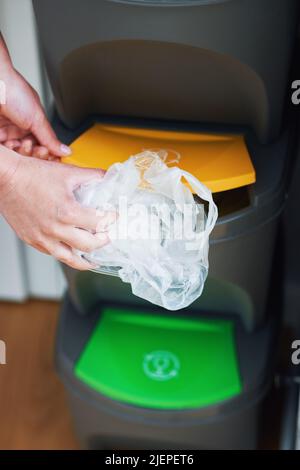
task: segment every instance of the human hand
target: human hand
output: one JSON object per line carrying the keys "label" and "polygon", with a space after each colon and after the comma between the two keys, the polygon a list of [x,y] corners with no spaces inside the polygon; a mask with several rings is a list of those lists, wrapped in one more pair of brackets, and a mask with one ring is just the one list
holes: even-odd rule
{"label": "human hand", "polygon": [[24,156],[32,156],[46,160],[53,161],[59,161],[60,157],[56,157],[50,154],[48,148],[39,144],[37,140],[33,135],[13,124],[7,119],[0,115],[0,143],[9,149],[13,150]]}
{"label": "human hand", "polygon": [[4,41],[0,33],[0,79],[2,87],[1,92],[0,117],[0,142],[8,147],[26,155],[30,155],[37,156],[41,158],[54,157],[63,157],[70,154],[71,150],[65,145],[58,140],[46,116],[37,93],[25,79],[25,78],[14,69]]}
{"label": "human hand", "polygon": [[[95,209],[81,207],[75,198],[73,191],[81,184],[93,180],[102,178],[103,173],[98,170],[81,168],[54,162],[47,162],[34,158],[25,158],[7,149],[3,151],[9,154],[9,174],[0,180],[0,212],[16,233],[24,242],[45,253],[52,255],[60,261],[74,268],[81,270],[91,269],[90,263],[72,253],[72,248],[87,252],[100,248],[109,242],[107,231],[108,225],[113,222],[111,212],[101,217],[97,214]],[[14,171],[10,170],[13,165],[14,161]]]}

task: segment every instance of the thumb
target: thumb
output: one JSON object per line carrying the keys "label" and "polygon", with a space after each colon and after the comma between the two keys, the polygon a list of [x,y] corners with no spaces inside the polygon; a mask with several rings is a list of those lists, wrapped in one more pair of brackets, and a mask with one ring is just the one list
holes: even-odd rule
{"label": "thumb", "polygon": [[70,148],[58,140],[42,108],[36,113],[30,130],[42,146],[44,146],[48,149],[49,153],[55,156],[62,157],[68,156],[72,153]]}
{"label": "thumb", "polygon": [[100,181],[102,180],[105,173],[105,171],[101,169],[86,168],[72,167],[77,169],[74,171],[76,171],[74,180],[77,184],[87,183],[93,181]]}

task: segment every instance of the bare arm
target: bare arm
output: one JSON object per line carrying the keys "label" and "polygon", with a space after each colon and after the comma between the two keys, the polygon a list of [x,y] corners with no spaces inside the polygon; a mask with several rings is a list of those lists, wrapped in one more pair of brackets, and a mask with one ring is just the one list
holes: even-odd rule
{"label": "bare arm", "polygon": [[4,41],[1,35],[0,40],[0,79],[5,83],[5,101],[0,106],[0,212],[20,238],[28,244],[45,253],[50,254],[61,261],[75,268],[85,270],[91,266],[85,261],[73,254],[72,247],[86,253],[102,246],[109,241],[105,234],[97,235],[97,229],[105,232],[105,217],[100,218],[94,209],[82,208],[75,199],[73,192],[80,184],[93,179],[101,178],[103,173],[99,170],[79,168],[52,161],[47,161],[37,158],[29,158],[21,154],[22,142],[17,153],[9,143],[22,141],[30,136],[38,141],[40,147],[45,149],[57,157],[70,153],[69,149],[58,140],[47,119],[37,94],[21,75],[13,67]]}

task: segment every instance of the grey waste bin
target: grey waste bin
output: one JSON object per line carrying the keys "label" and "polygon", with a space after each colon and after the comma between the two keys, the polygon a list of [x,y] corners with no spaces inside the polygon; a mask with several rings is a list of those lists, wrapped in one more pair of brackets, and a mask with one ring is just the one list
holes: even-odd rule
{"label": "grey waste bin", "polygon": [[[121,388],[130,381],[130,374],[108,392],[103,385],[103,377],[93,377],[93,367],[85,375],[78,375],[78,365],[88,353],[90,343],[101,328],[105,308],[117,305],[141,314],[152,311],[153,319],[163,314],[160,309],[151,310],[142,300],[131,295],[130,287],[115,277],[65,269],[68,282],[68,293],[62,308],[56,348],[57,367],[67,390],[75,423],[84,446],[110,448],[252,448],[256,445],[259,422],[259,406],[272,380],[272,359],[276,336],[275,311],[266,311],[277,227],[287,188],[287,173],[292,150],[291,132],[282,125],[289,73],[297,27],[299,4],[298,0],[172,0],[163,2],[152,0],[127,1],[107,0],[33,0],[41,43],[59,117],[54,123],[59,137],[69,144],[89,122],[109,116],[113,119],[157,119],[155,126],[202,129],[244,133],[257,178],[255,185],[215,195],[221,214],[211,239],[209,276],[202,297],[179,315],[200,320],[205,317],[230,323],[240,389],[231,398],[190,409],[156,409],[149,401],[148,406],[136,405],[121,397]],[[112,367],[112,376],[118,372],[126,353]],[[113,328],[105,338],[114,341],[117,330]],[[195,364],[194,373],[198,375],[199,369]]]}

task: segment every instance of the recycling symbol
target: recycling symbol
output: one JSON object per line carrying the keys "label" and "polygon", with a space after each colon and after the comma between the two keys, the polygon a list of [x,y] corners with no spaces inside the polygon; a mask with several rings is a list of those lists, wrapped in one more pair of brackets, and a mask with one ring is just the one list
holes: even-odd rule
{"label": "recycling symbol", "polygon": [[157,350],[146,354],[144,358],[143,365],[143,369],[145,374],[150,378],[154,380],[161,381],[166,381],[176,377],[178,375],[180,367],[180,361],[176,355],[168,351],[161,350]]}

